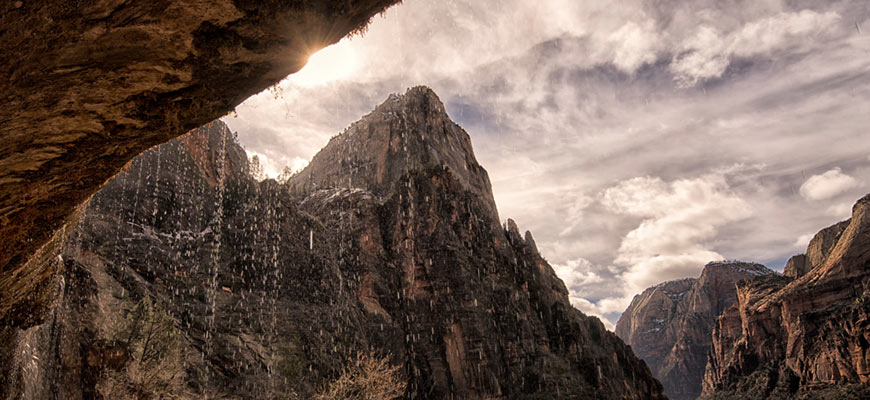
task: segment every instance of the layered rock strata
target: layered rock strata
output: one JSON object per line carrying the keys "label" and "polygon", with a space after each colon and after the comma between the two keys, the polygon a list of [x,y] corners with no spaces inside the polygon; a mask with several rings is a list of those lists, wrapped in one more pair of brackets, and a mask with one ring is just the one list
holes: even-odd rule
{"label": "layered rock strata", "polygon": [[808,272],[793,274],[794,278],[775,276],[757,278],[738,284],[736,303],[724,311],[713,331],[713,343],[704,381],[704,394],[712,398],[757,398],[761,399],[808,398],[870,398],[870,278],[870,195],[857,202],[853,209],[852,218],[821,231],[812,241],[807,251]]}

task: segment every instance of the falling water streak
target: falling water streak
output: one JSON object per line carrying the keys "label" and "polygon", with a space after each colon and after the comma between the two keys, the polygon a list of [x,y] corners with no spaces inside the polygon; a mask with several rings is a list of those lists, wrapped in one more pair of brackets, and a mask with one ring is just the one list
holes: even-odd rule
{"label": "falling water streak", "polygon": [[204,391],[204,398],[208,400],[209,383],[212,370],[209,366],[210,360],[214,350],[213,347],[216,317],[216,305],[218,270],[220,259],[221,242],[222,238],[223,206],[225,188],[226,136],[221,132],[221,143],[218,154],[215,161],[217,186],[217,198],[216,209],[214,213],[214,227],[213,231],[214,239],[214,244],[212,248],[212,259],[209,265],[210,271],[210,277],[207,290],[210,310],[210,314],[207,320],[208,324],[207,331],[205,335],[206,360],[205,367],[206,369]]}
{"label": "falling water streak", "polygon": [[[275,223],[277,216],[277,207],[268,202],[265,221],[267,231],[272,231],[274,237],[270,240],[271,256],[271,264],[274,275],[272,286],[271,284],[272,292],[270,296],[270,335],[268,342],[270,349],[270,361],[268,366],[268,370],[270,389],[270,399],[276,393],[275,380],[275,359],[276,349],[281,347],[277,342],[278,338],[277,331],[277,305],[276,300],[279,295],[279,287],[281,276],[278,259],[279,253],[278,243],[280,239],[280,224]],[[278,203],[277,199],[273,199],[275,204]]]}
{"label": "falling water streak", "polygon": [[[185,223],[184,213],[189,212],[183,207],[178,207],[171,210],[174,214],[172,220],[179,221],[175,228],[175,238],[172,242],[171,251],[172,274],[171,279],[172,284],[166,288],[168,291],[167,299],[172,306],[168,309],[178,309],[183,310],[188,307],[178,307],[177,301],[181,301],[182,305],[186,305],[184,298],[178,288],[178,279],[179,271],[178,266],[183,264],[183,259],[182,253],[190,243],[188,242],[191,238],[182,236],[183,231],[193,232],[195,230],[190,223]],[[188,175],[189,171],[184,162],[175,162],[175,169],[174,178],[177,185],[180,178]],[[181,357],[181,361],[184,369],[187,370],[187,357]],[[180,325],[182,321],[182,312],[174,316]],[[177,191],[186,189],[190,190],[190,188],[182,188],[176,185],[173,187]],[[175,139],[175,141],[181,148],[182,144],[180,139]]]}
{"label": "falling water streak", "polygon": [[[132,209],[130,209],[129,214],[125,216],[128,219],[125,223],[134,222],[137,213],[143,177],[144,162],[140,159],[132,161],[138,166],[138,172],[136,180],[136,187],[132,199],[129,199],[133,205]],[[122,245],[125,238],[119,236],[116,240],[122,241],[113,247],[112,252],[112,260],[118,262],[117,269],[123,274],[127,275],[126,262],[129,256],[125,253],[119,253],[120,249],[127,249],[127,246]],[[128,174],[121,179],[132,179],[132,173]],[[113,211],[111,208],[112,202],[108,201],[109,206],[107,211]],[[156,150],[147,150],[151,152]],[[119,212],[122,210],[116,210]]]}

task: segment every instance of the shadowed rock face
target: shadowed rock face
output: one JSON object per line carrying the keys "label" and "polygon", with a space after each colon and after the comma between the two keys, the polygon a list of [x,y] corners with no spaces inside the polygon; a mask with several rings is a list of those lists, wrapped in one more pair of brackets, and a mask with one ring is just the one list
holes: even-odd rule
{"label": "shadowed rock face", "polygon": [[793,278],[796,278],[804,274],[811,269],[811,265],[806,254],[797,254],[799,255],[792,256],[787,262],[784,268],[783,275]]}
{"label": "shadowed rock face", "polygon": [[[519,399],[662,399],[661,386],[629,348],[598,321],[571,307],[564,284],[511,220],[504,228],[495,219],[491,192],[479,193],[487,179],[482,168],[459,173],[454,160],[477,166],[469,147],[457,145],[468,137],[457,129],[445,137],[425,136],[418,143],[440,156],[401,166],[402,173],[377,175],[350,181],[315,181],[317,190],[279,185],[275,181],[254,182],[239,157],[242,153],[222,124],[217,123],[147,152],[95,196],[56,262],[65,264],[66,272],[57,285],[61,300],[45,324],[25,330],[3,331],[0,385],[7,393],[61,394],[68,399],[85,398],[100,387],[105,372],[125,361],[114,348],[103,345],[113,323],[137,299],[149,295],[171,315],[183,341],[185,397],[276,398],[310,398],[317,384],[335,377],[348,354],[371,347],[381,354],[390,353],[408,383],[406,398]],[[430,90],[418,87],[378,108],[398,111],[396,124],[378,125],[381,114],[374,112],[353,126],[371,126],[370,140],[427,131],[419,126],[454,127],[443,110],[419,106],[441,104]],[[387,157],[387,165],[396,165],[403,154],[399,150]],[[365,154],[344,153],[349,160],[365,160]],[[30,365],[31,354],[47,362]],[[83,355],[97,354],[93,367]]]}
{"label": "shadowed rock face", "polygon": [[779,276],[761,277],[738,284],[736,303],[724,311],[713,331],[713,344],[704,382],[704,394],[712,398],[739,398],[780,399],[807,396],[814,398],[870,398],[870,279],[870,195],[857,202],[850,220],[825,229],[814,238],[806,253],[812,265],[808,271],[794,279]]}
{"label": "shadowed rock face", "polygon": [[84,1],[48,0],[44,1],[5,1],[0,4],[0,98],[4,99],[0,114],[0,240],[0,324],[25,326],[38,320],[38,304],[49,298],[47,280],[53,272],[45,257],[57,248],[64,235],[59,228],[75,218],[75,209],[139,153],[229,112],[235,105],[302,67],[312,52],[335,42],[398,0],[249,1],[245,0],[131,0]]}
{"label": "shadowed rock face", "polygon": [[662,382],[669,399],[695,399],[700,394],[703,375],[711,342],[711,333],[716,320],[725,308],[736,302],[736,283],[741,280],[761,276],[774,274],[774,272],[759,264],[736,262],[714,262],[706,265],[698,279],[684,279],[666,282],[650,288],[635,297],[617,323],[616,332],[650,367],[654,375]]}

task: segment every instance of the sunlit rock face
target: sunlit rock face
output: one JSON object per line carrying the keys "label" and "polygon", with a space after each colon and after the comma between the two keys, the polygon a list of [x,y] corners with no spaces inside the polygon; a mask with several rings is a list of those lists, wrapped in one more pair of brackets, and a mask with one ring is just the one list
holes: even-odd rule
{"label": "sunlit rock face", "polygon": [[49,259],[65,236],[62,226],[69,220],[74,225],[77,207],[139,153],[223,115],[247,97],[262,90],[302,67],[310,53],[337,41],[397,0],[321,0],[317,1],[177,0],[87,1],[47,0],[43,1],[5,1],[0,4],[0,97],[4,106],[0,108],[0,254],[0,325],[27,326],[37,322],[51,297],[49,281],[54,271]]}
{"label": "sunlit rock face", "polygon": [[712,398],[737,398],[779,399],[800,397],[815,398],[870,398],[870,296],[870,195],[854,205],[851,219],[823,230],[812,240],[807,253],[812,268],[794,278],[775,276],[762,277],[738,283],[736,303],[724,311],[713,331],[713,344],[704,379],[704,394]]}
{"label": "sunlit rock face", "polygon": [[[143,296],[151,296],[171,317],[182,343],[183,395],[189,398],[310,398],[317,386],[335,377],[348,355],[367,348],[392,357],[408,384],[405,398],[508,399],[663,399],[661,386],[631,350],[597,320],[570,307],[566,288],[537,250],[529,233],[524,239],[515,223],[499,224],[486,174],[473,157],[468,136],[449,120],[434,93],[422,87],[392,98],[352,127],[366,127],[367,141],[388,147],[349,146],[340,154],[329,147],[355,138],[336,137],[311,165],[323,175],[304,170],[305,186],[254,181],[249,175],[243,153],[223,124],[217,123],[147,152],[95,196],[56,261],[65,267],[63,278],[54,283],[60,301],[44,324],[22,331],[4,330],[3,393],[31,399],[56,392],[71,400],[106,390],[106,377],[132,362],[111,338],[118,320]],[[370,154],[385,154],[383,168],[340,179],[340,174],[317,164],[325,157],[340,167],[371,159]],[[386,124],[383,110],[395,113]]]}
{"label": "sunlit rock face", "polygon": [[409,89],[404,95],[393,95],[361,120],[353,124],[340,135],[334,137],[312,160],[308,166],[288,181],[293,191],[308,191],[323,187],[354,187],[363,188],[378,196],[386,196],[397,180],[410,171],[430,165],[444,165],[458,181],[481,200],[488,210],[489,217],[498,222],[498,217],[488,174],[476,161],[471,145],[470,138],[464,130],[448,118],[444,107],[437,95],[428,87],[420,86]]}
{"label": "sunlit rock face", "polygon": [[690,278],[665,282],[647,289],[635,297],[616,325],[616,334],[632,347],[636,354],[648,364],[653,373],[662,383],[669,399],[696,399],[700,393],[703,375],[711,342],[711,333],[718,317],[724,309],[736,302],[736,282],[759,276],[775,275],[773,271],[759,264],[739,262],[712,262],[705,266],[699,278]]}

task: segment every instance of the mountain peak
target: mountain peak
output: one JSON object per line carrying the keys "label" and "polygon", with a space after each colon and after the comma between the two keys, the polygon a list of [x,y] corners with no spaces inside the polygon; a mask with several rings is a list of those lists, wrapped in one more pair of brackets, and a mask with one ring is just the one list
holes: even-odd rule
{"label": "mountain peak", "polygon": [[312,160],[307,167],[287,181],[292,190],[304,192],[335,187],[364,189],[379,197],[386,197],[402,176],[412,171],[434,166],[445,166],[466,189],[478,195],[491,211],[493,220],[497,222],[498,218],[487,172],[478,163],[474,155],[469,135],[447,115],[444,105],[432,89],[425,86],[417,86],[409,89],[403,94],[392,94],[370,113],[333,138]]}
{"label": "mountain peak", "polygon": [[422,110],[429,110],[433,112],[446,114],[446,109],[438,96],[429,86],[419,85],[407,89],[404,94],[393,93],[388,96],[387,100],[377,107],[375,111],[384,108],[415,109]]}
{"label": "mountain peak", "polygon": [[723,310],[737,301],[736,282],[763,276],[776,276],[775,272],[758,263],[737,261],[714,261],[705,265],[698,278],[687,278],[665,282],[647,289],[635,297],[620,318],[616,326],[616,332],[647,364],[655,375],[663,384],[668,397],[674,399],[696,399],[701,392],[706,362],[706,355],[712,341],[711,334],[717,319]]}

